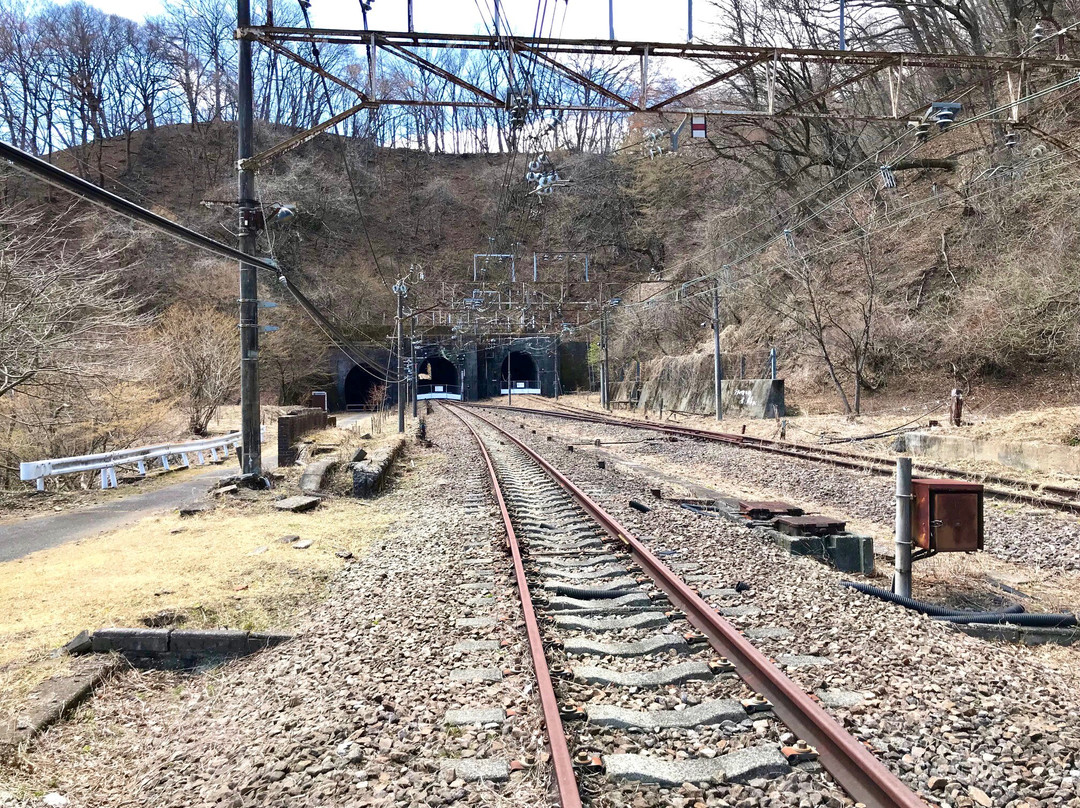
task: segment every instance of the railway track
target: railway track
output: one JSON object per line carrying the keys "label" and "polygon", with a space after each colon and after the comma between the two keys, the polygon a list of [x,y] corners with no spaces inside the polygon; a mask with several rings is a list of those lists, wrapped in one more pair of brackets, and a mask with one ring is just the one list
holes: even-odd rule
{"label": "railway track", "polygon": [[[723,443],[749,449],[892,477],[896,467],[888,461],[871,455],[849,453],[829,448],[782,442],[756,437],[634,419],[611,417],[559,404],[557,410],[477,404],[469,404],[470,407],[488,408],[500,411],[557,418],[624,428],[646,430],[679,437]],[[992,474],[976,474],[944,466],[914,461],[916,471],[983,483],[985,496],[1080,515],[1080,491],[1067,487],[1048,485],[1037,485],[1005,476]]]}
{"label": "railway track", "polygon": [[[605,798],[614,784],[640,783],[640,789],[656,789],[657,804],[667,804],[662,790],[690,784],[744,784],[746,798],[798,805],[798,784],[813,781],[823,792],[838,794],[838,804],[862,803],[869,808],[926,808],[922,801],[710,605],[675,571],[688,565],[666,564],[539,454],[475,410],[445,404],[476,439],[505,527],[550,749],[555,785],[561,807],[618,804]],[[716,591],[705,594],[722,598],[735,592]]]}

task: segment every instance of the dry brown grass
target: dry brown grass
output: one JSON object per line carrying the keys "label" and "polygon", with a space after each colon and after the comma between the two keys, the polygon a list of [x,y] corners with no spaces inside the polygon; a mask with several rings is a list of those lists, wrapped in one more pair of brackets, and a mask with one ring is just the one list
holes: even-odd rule
{"label": "dry brown grass", "polygon": [[[182,615],[185,628],[293,629],[298,625],[308,605],[320,596],[330,575],[345,563],[334,552],[345,549],[360,557],[369,541],[381,535],[389,519],[375,508],[353,500],[327,500],[311,514],[286,514],[273,509],[270,493],[254,501],[231,501],[213,512],[183,519],[176,514],[157,516],[102,536],[46,550],[0,566],[0,702],[14,703],[39,681],[64,669],[64,660],[49,658],[52,651],[82,630],[108,626],[139,626],[142,620],[166,611]],[[308,550],[296,550],[279,538],[290,533],[314,541]]]}

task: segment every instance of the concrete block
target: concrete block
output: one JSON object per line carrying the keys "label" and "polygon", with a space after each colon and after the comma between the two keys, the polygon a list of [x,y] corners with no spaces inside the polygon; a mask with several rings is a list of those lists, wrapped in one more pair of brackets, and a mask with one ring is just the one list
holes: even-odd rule
{"label": "concrete block", "polygon": [[120,661],[111,657],[82,662],[80,670],[73,674],[51,678],[41,683],[32,690],[23,708],[16,711],[14,720],[0,725],[0,760],[7,758],[21,746],[72,709],[98,684],[107,676],[121,667]]}
{"label": "concrete block", "polygon": [[498,641],[494,640],[465,640],[453,646],[452,651],[459,653],[486,652],[497,652],[500,646]]}
{"label": "concrete block", "polygon": [[669,624],[668,618],[661,612],[645,612],[624,617],[602,618],[593,618],[559,614],[555,616],[556,626],[563,629],[569,629],[585,631],[618,631],[630,629],[645,629],[662,627]]}
{"label": "concrete block", "polygon": [[390,447],[376,450],[366,459],[350,464],[353,475],[353,483],[352,490],[353,496],[363,498],[374,496],[383,489],[388,479],[394,463],[404,449],[406,443],[404,436],[400,436]]}
{"label": "concrete block", "polygon": [[293,496],[275,502],[274,507],[279,510],[287,511],[297,513],[310,511],[319,505],[321,498],[312,496]]}
{"label": "concrete block", "polygon": [[872,574],[874,570],[873,539],[867,536],[859,536],[846,533],[828,537],[826,547],[827,556],[830,561],[838,570],[846,572],[857,572],[863,574]]}
{"label": "concrete block", "polygon": [[248,653],[249,632],[225,630],[184,630],[174,629],[169,639],[169,651],[183,659],[196,658],[241,656]]}
{"label": "concrete block", "polygon": [[591,704],[587,706],[588,722],[599,725],[620,728],[628,728],[635,727],[647,730],[658,727],[663,729],[690,728],[729,721],[738,723],[746,719],[746,711],[738,700],[730,699],[708,701],[679,710],[637,711],[611,705],[599,704]]}
{"label": "concrete block", "polygon": [[325,477],[329,472],[337,463],[337,458],[329,458],[311,463],[306,466],[300,478],[300,487],[302,491],[308,494],[316,493],[321,490]]}
{"label": "concrete block", "polygon": [[604,756],[604,761],[608,777],[614,780],[629,780],[653,783],[663,786],[676,787],[683,783],[718,782],[742,783],[759,778],[775,778],[790,772],[791,768],[777,746],[764,745],[744,749],[712,759],[694,759],[673,761],[633,754],[621,754]]}
{"label": "concrete block", "polygon": [[714,610],[719,614],[726,617],[749,617],[756,616],[761,614],[761,608],[750,605],[741,605],[732,607],[719,607]]}
{"label": "concrete block", "polygon": [[[601,600],[602,607],[607,608],[647,607],[652,604],[651,598],[645,592],[631,592],[620,597]],[[596,600],[591,600],[559,596],[549,599],[549,608],[554,611],[567,611],[597,608],[598,604]]]}
{"label": "concrete block", "polygon": [[505,720],[505,711],[500,708],[466,708],[448,710],[444,718],[444,723],[453,726],[479,725],[490,724],[502,724]]}
{"label": "concrete block", "polygon": [[487,616],[482,617],[461,618],[456,621],[457,626],[463,628],[491,628],[495,626],[497,622],[495,617]]}
{"label": "concrete block", "polygon": [[508,780],[510,772],[509,765],[506,760],[472,758],[447,762],[444,769],[452,769],[457,778],[469,782],[483,781],[494,782],[504,782]]}
{"label": "concrete block", "polygon": [[660,687],[695,680],[711,680],[715,676],[705,662],[688,662],[644,672],[611,670],[592,666],[572,666],[574,680],[588,684],[613,684],[625,687]]}
{"label": "concrete block", "polygon": [[567,557],[552,555],[539,555],[531,558],[534,563],[550,566],[569,568],[587,567],[591,566],[619,562],[619,558],[610,554],[599,554],[583,559],[577,556]]}
{"label": "concrete block", "polygon": [[654,635],[635,642],[607,643],[584,639],[569,639],[563,642],[563,650],[570,654],[625,657],[633,657],[675,651],[682,654],[688,653],[688,646],[682,638],[676,635]]}
{"label": "concrete block", "polygon": [[84,630],[62,647],[62,652],[69,655],[88,653],[92,651],[93,646],[90,633]]}
{"label": "concrete block", "polygon": [[815,691],[815,694],[825,706],[836,708],[849,708],[858,706],[868,700],[872,695],[865,693],[840,689],[832,689],[822,688]]}
{"label": "concrete block", "polygon": [[98,653],[118,652],[125,655],[142,656],[158,656],[166,654],[169,649],[170,629],[124,628],[104,628],[94,632],[91,638],[93,652]]}
{"label": "concrete block", "polygon": [[497,668],[464,668],[460,669],[451,670],[448,677],[450,681],[487,682],[498,682],[503,680],[503,675],[501,670]]}
{"label": "concrete block", "polygon": [[544,567],[540,569],[538,574],[550,578],[557,578],[568,581],[583,581],[587,582],[600,579],[619,578],[628,575],[628,571],[625,567],[617,566],[603,566],[592,570],[572,571],[562,568]]}

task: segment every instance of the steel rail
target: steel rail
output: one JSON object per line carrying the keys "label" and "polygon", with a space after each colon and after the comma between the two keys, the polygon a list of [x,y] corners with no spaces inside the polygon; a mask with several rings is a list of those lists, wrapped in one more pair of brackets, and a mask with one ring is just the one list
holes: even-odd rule
{"label": "steel rail", "polygon": [[814,699],[791,680],[733,626],[725,620],[623,526],[532,448],[479,413],[472,413],[524,452],[567,492],[611,535],[626,547],[635,561],[665,593],[673,604],[685,613],[690,623],[708,639],[713,648],[732,662],[741,678],[771,702],[773,711],[786,726],[817,749],[821,763],[848,795],[870,808],[928,808],[927,804],[893,774],[861,743],[841,727]]}
{"label": "steel rail", "polygon": [[[560,412],[522,407],[510,407],[469,403],[468,406],[593,423],[602,425],[654,431],[689,438],[723,443],[789,457],[832,465],[853,470],[870,472],[879,476],[892,476],[896,469],[886,460],[866,455],[854,455],[836,450],[797,444],[785,444],[767,439],[666,424],[661,424],[632,419],[615,418],[573,409],[559,404],[568,411]],[[990,481],[1002,485],[1039,489],[1076,500],[1080,496],[1080,491],[1059,486],[1042,486],[994,474],[978,474],[935,464],[916,463],[917,467],[926,471],[978,482]],[[994,498],[1067,513],[1080,514],[1080,502],[1059,500],[1020,491],[984,486],[984,495]]]}
{"label": "steel rail", "polygon": [[573,764],[544,650],[538,622],[529,589],[520,548],[490,454],[476,430],[458,413],[448,406],[449,411],[460,420],[476,441],[487,468],[506,532],[506,544],[512,556],[516,582],[525,620],[527,637],[537,683],[555,778],[561,808],[581,808],[582,804]]}

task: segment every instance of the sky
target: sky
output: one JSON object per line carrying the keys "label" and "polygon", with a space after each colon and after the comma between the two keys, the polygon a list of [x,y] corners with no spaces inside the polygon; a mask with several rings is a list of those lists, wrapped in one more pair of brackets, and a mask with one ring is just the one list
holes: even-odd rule
{"label": "sky", "polygon": [[[612,0],[616,38],[674,42],[686,41],[687,33],[687,0],[658,4],[649,0]],[[480,9],[484,10],[483,19],[490,25],[494,0],[414,0],[414,23],[416,30],[434,33],[471,33],[484,29]],[[553,35],[558,36],[561,24],[563,36],[575,38],[608,38],[608,0],[539,0],[544,4],[555,5],[557,14]],[[311,0],[312,24],[319,27],[362,28],[362,19],[358,0]],[[407,0],[373,0],[369,20],[370,28],[403,32],[407,27]],[[161,11],[161,0],[87,0],[91,4],[109,13],[140,21]],[[520,35],[532,35],[538,0],[500,0],[501,15],[510,21],[513,33]],[[705,0],[697,0],[694,17],[695,35],[705,34],[709,7]],[[253,9],[259,9],[266,0],[252,0]],[[275,0],[279,5],[292,0]]]}

